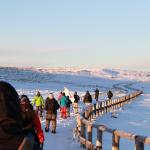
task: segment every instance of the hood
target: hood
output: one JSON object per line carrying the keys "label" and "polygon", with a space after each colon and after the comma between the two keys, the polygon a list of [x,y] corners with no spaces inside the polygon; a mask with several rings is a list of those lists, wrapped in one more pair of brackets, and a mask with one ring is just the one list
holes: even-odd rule
{"label": "hood", "polygon": [[14,136],[21,135],[22,131],[22,121],[20,105],[19,101],[19,97],[15,89],[8,83],[1,81],[0,82],[0,134],[0,139],[7,139],[9,137]]}

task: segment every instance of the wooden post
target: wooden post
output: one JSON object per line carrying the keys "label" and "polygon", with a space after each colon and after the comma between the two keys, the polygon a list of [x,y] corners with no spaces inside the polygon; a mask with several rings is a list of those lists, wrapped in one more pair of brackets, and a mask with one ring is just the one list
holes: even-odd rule
{"label": "wooden post", "polygon": [[115,135],[115,130],[112,137],[112,150],[119,150],[119,146],[120,138],[119,136]]}
{"label": "wooden post", "polygon": [[[85,129],[85,123],[84,125],[81,119],[81,137],[86,138]],[[82,142],[81,145],[81,147],[85,147],[85,145],[82,145]]]}
{"label": "wooden post", "polygon": [[80,134],[81,132],[81,121],[80,116],[77,116],[77,127]]}
{"label": "wooden post", "polygon": [[[87,140],[91,142],[92,142],[92,125],[89,124],[87,127]],[[86,144],[86,149],[88,150],[89,148]]]}
{"label": "wooden post", "polygon": [[97,130],[97,135],[96,146],[97,150],[102,150],[102,131],[98,129]]}
{"label": "wooden post", "polygon": [[136,136],[135,139],[135,150],[144,150],[144,143],[137,140],[138,136]]}
{"label": "wooden post", "polygon": [[107,113],[107,110],[108,106],[107,108],[108,100],[105,101],[105,107],[106,105],[105,109],[105,113]]}

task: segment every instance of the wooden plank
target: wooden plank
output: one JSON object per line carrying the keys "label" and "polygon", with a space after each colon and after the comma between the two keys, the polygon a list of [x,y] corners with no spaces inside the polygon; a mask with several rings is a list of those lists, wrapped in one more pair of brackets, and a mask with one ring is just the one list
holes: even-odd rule
{"label": "wooden plank", "polygon": [[115,134],[115,130],[114,133],[111,135],[113,135],[112,138],[112,150],[119,150],[120,138],[120,137]]}
{"label": "wooden plank", "polygon": [[103,132],[101,130],[97,129],[97,135],[96,146],[97,150],[102,150],[102,143],[103,137],[102,139]]}

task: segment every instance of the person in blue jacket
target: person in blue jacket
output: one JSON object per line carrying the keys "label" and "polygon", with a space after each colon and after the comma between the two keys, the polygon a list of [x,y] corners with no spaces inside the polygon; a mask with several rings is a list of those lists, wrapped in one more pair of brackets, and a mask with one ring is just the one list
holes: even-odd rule
{"label": "person in blue jacket", "polygon": [[61,117],[64,119],[68,118],[67,117],[67,109],[68,101],[66,95],[65,97],[65,93],[62,93],[62,98],[60,100],[60,105]]}

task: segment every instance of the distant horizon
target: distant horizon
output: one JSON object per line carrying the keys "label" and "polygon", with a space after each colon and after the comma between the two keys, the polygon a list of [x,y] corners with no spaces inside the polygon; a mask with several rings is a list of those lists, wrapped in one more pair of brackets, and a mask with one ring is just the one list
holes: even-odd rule
{"label": "distant horizon", "polygon": [[78,69],[82,69],[80,70],[84,69],[82,70],[87,69],[87,70],[90,69],[88,70],[93,69],[97,69],[102,70],[106,69],[115,70],[132,71],[145,72],[149,73],[150,71],[150,69],[146,68],[148,69],[133,68],[123,68],[119,67],[121,68],[106,67],[97,67],[99,66],[92,67],[80,66],[82,67],[78,66],[66,66],[68,67],[62,66],[48,66],[50,67],[46,66],[48,67],[44,66],[45,67],[41,66],[10,66],[0,65],[0,69],[1,67],[4,68],[11,68],[26,69],[59,69],[57,68],[65,69],[63,68],[70,69],[75,69],[73,68]]}

